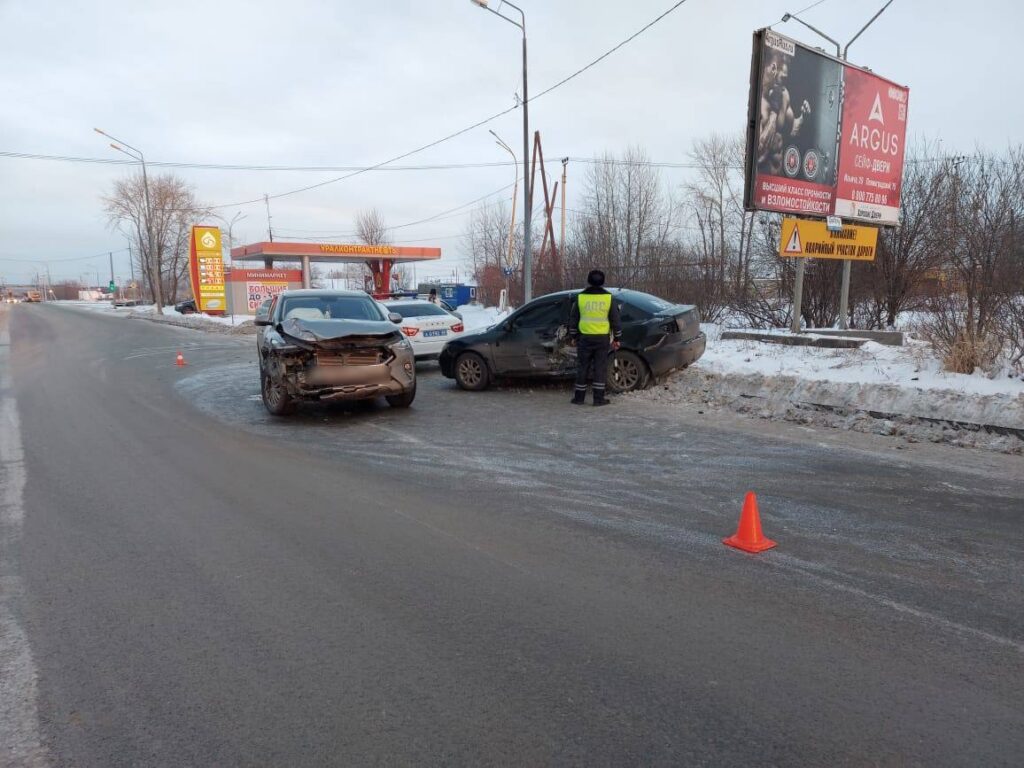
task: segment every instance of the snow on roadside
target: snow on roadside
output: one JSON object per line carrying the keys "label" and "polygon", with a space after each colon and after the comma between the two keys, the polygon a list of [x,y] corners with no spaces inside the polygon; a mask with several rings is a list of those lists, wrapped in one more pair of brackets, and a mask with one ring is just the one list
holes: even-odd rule
{"label": "snow on roadside", "polygon": [[903,347],[888,347],[870,341],[858,349],[795,347],[743,340],[720,340],[720,327],[707,324],[708,346],[704,355],[692,368],[674,373],[651,389],[633,396],[663,404],[691,405],[700,408],[725,408],[762,418],[902,437],[909,442],[941,442],[1019,454],[1024,452],[1024,380],[1008,378],[990,379],[980,374],[967,375],[944,372],[927,343],[911,340]]}

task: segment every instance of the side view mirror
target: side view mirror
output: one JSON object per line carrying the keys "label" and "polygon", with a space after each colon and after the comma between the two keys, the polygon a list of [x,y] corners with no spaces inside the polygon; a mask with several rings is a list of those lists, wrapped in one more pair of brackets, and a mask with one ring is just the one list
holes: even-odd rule
{"label": "side view mirror", "polygon": [[403,316],[401,314],[394,312],[388,312],[388,320],[391,322],[396,324],[401,322],[403,320]]}
{"label": "side view mirror", "polygon": [[258,315],[254,320],[254,325],[259,327],[260,326],[269,326],[272,324],[268,317]]}

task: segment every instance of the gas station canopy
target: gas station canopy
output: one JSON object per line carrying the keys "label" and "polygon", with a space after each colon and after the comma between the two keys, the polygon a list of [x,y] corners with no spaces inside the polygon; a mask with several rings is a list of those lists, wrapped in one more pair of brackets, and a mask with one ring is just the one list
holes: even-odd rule
{"label": "gas station canopy", "polygon": [[404,247],[385,245],[279,242],[261,242],[237,247],[231,250],[232,263],[258,261],[270,269],[275,261],[300,262],[302,269],[302,284],[307,288],[311,286],[310,267],[311,262],[326,263],[342,263],[365,262],[374,276],[375,294],[386,295],[390,289],[392,267],[397,263],[437,260],[441,259],[441,249],[430,247]]}

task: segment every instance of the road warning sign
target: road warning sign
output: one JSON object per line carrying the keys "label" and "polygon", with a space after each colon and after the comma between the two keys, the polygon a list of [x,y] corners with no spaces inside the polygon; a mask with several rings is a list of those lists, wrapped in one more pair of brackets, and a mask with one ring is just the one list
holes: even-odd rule
{"label": "road warning sign", "polygon": [[878,229],[873,227],[865,226],[844,225],[839,231],[829,231],[826,222],[822,221],[798,219],[786,217],[782,221],[779,254],[784,257],[822,258],[873,261],[875,257]]}
{"label": "road warning sign", "polygon": [[788,242],[784,250],[784,255],[797,256],[802,255],[803,251],[800,239],[799,226],[794,226]]}

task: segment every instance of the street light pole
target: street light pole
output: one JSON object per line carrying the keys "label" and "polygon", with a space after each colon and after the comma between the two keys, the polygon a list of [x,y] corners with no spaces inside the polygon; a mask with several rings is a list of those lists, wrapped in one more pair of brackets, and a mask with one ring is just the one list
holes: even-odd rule
{"label": "street light pole", "polygon": [[519,12],[522,22],[517,22],[490,8],[488,4],[489,0],[470,0],[476,5],[491,12],[519,28],[522,33],[522,79],[523,91],[521,100],[523,111],[524,195],[524,250],[523,261],[524,301],[529,302],[532,298],[532,226],[531,195],[529,174],[526,170],[529,165],[529,140],[527,44],[525,25],[525,15],[522,9],[507,0],[502,0],[502,5],[507,5]]}
{"label": "street light pole", "polygon": [[[512,263],[514,239],[514,230],[516,211],[516,207],[518,188],[518,161],[514,151],[492,130],[488,130],[495,138],[497,144],[508,152],[513,158],[515,166],[515,174],[514,189],[512,197],[512,208],[507,258],[506,265],[511,268]],[[508,288],[508,276],[501,270],[505,277],[506,295]]]}
{"label": "street light pole", "polygon": [[157,315],[162,313],[162,292],[160,282],[160,275],[155,252],[152,225],[152,210],[145,159],[142,151],[98,128],[94,128],[95,132],[113,140],[112,148],[140,162],[142,171],[144,187],[144,197],[146,209],[146,224],[147,246],[150,265],[150,278]]}
{"label": "street light pole", "polygon": [[[843,46],[835,40],[801,19],[789,13],[784,14],[781,22],[786,22],[792,19],[800,23],[823,38],[835,45],[837,58],[843,61],[847,60],[849,48],[856,40],[891,4],[894,0],[888,0],[876,14]],[[847,330],[849,326],[848,317],[849,294],[851,275],[851,260],[843,259],[839,317],[840,329]],[[798,329],[792,332],[799,332],[799,299],[802,292],[803,262],[802,257],[798,264],[797,284],[795,294],[794,324]]]}

